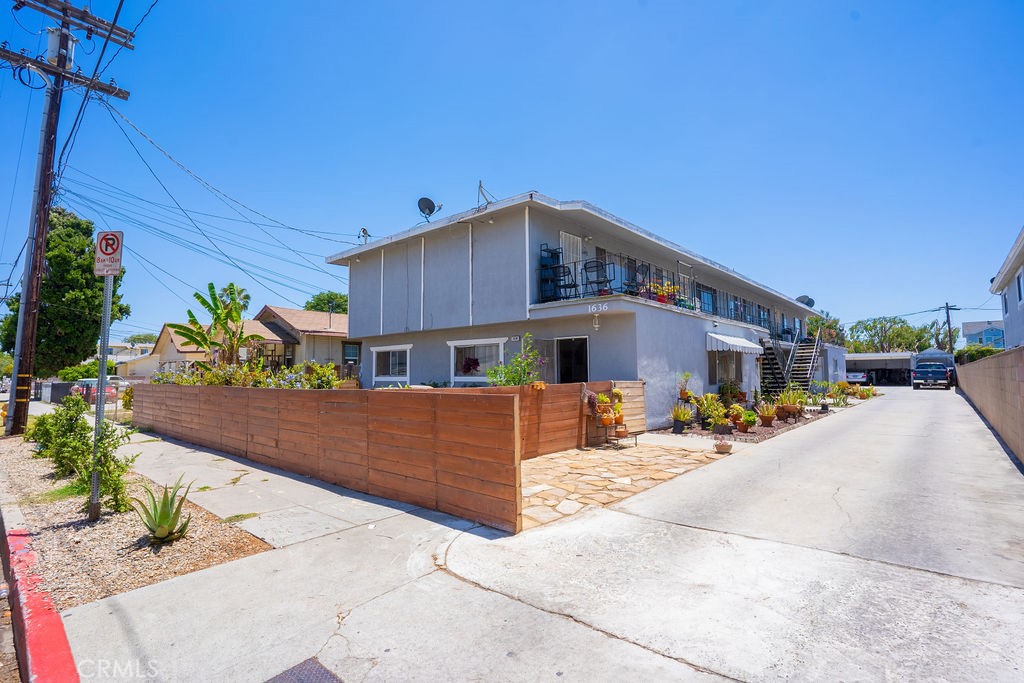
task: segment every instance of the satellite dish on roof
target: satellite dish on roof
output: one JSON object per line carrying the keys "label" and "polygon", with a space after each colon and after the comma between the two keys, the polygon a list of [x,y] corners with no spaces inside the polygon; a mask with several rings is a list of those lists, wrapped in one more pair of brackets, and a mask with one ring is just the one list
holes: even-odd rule
{"label": "satellite dish on roof", "polygon": [[418,201],[418,209],[425,220],[429,221],[430,217],[442,208],[443,204],[435,204],[434,201],[427,197],[421,197]]}
{"label": "satellite dish on roof", "polygon": [[796,298],[797,302],[801,303],[810,308],[813,308],[815,303],[814,299],[806,295],[802,295]]}

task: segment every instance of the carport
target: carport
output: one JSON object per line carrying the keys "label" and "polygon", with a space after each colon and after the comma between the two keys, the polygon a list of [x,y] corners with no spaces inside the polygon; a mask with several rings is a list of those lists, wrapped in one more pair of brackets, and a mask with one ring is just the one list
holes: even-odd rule
{"label": "carport", "polygon": [[846,372],[867,372],[869,384],[880,385],[909,385],[914,354],[910,352],[892,352],[888,353],[846,353]]}

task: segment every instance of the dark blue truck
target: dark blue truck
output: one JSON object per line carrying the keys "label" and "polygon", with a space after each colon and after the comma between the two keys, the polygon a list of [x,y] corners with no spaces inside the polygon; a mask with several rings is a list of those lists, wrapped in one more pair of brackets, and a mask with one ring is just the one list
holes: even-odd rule
{"label": "dark blue truck", "polygon": [[917,365],[912,372],[912,377],[913,389],[917,390],[924,386],[930,386],[935,387],[940,386],[944,389],[948,390],[951,385],[950,371],[944,364],[935,362],[925,362]]}

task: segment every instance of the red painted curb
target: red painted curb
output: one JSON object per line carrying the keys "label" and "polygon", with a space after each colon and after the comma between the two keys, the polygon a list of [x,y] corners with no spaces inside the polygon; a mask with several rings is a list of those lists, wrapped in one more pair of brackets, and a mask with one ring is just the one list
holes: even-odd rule
{"label": "red painted curb", "polygon": [[13,624],[21,672],[24,680],[31,682],[48,682],[52,681],[69,682],[80,681],[61,617],[48,593],[37,588],[42,578],[29,572],[36,562],[36,557],[30,546],[31,534],[23,529],[12,529],[2,537],[4,557],[9,563],[9,590]]}

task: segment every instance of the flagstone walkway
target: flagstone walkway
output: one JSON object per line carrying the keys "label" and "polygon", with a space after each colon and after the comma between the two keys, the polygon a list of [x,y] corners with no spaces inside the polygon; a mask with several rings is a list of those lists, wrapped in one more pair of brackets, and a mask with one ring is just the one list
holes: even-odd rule
{"label": "flagstone walkway", "polygon": [[635,447],[619,450],[601,448],[584,450],[573,449],[522,461],[523,529],[528,529],[574,514],[588,505],[603,506],[617,502],[677,476],[726,456],[715,453],[713,448],[702,448],[695,445],[666,447],[649,444],[641,444]]}

